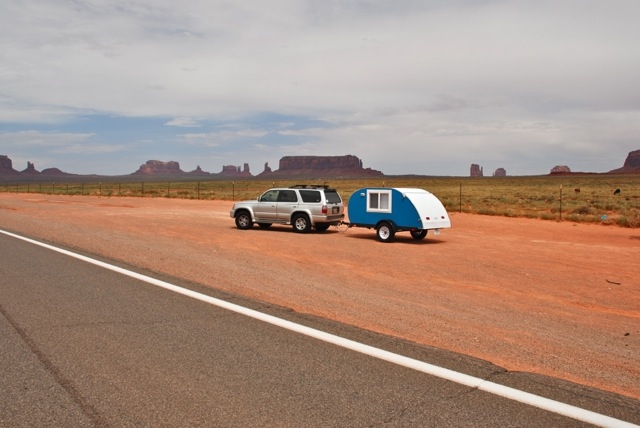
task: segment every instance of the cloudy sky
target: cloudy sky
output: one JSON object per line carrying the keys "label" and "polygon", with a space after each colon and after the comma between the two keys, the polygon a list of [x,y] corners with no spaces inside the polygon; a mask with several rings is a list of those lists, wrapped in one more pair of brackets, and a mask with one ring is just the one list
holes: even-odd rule
{"label": "cloudy sky", "polygon": [[221,172],[222,166],[249,163],[253,175],[262,171],[266,161],[275,170],[281,157],[291,155],[356,155],[368,166],[388,174],[468,175],[471,163],[481,164],[487,176],[500,166],[510,175],[547,174],[554,165],[567,165],[574,171],[604,172],[620,167],[629,152],[640,148],[640,0],[155,0],[2,0],[0,7],[0,154],[8,155],[18,171],[32,161],[38,170],[55,167],[71,173],[116,175],[132,173],[148,160],[178,161],[182,169]]}

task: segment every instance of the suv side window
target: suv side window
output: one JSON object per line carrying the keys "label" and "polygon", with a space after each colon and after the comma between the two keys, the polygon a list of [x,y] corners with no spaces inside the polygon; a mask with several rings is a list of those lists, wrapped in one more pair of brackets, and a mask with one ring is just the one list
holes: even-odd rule
{"label": "suv side window", "polygon": [[278,196],[278,191],[276,190],[269,190],[262,195],[259,200],[261,202],[274,202],[277,200]]}
{"label": "suv side window", "polygon": [[297,196],[295,191],[291,190],[280,190],[279,193],[278,198],[278,202],[297,202]]}
{"label": "suv side window", "polygon": [[300,194],[303,201],[303,202],[308,203],[317,203],[321,202],[321,194],[319,191],[313,190],[299,190]]}
{"label": "suv side window", "polygon": [[326,198],[328,203],[333,203],[338,204],[342,202],[340,197],[336,190],[326,190],[325,193]]}

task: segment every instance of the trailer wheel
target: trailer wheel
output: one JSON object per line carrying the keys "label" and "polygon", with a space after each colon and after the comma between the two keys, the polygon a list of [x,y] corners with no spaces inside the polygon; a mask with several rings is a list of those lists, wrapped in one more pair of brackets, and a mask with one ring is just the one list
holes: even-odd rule
{"label": "trailer wheel", "polygon": [[376,231],[377,235],[377,239],[382,242],[391,242],[394,238],[395,232],[392,226],[387,222],[382,222],[378,227]]}
{"label": "trailer wheel", "polygon": [[425,238],[427,236],[428,230],[424,229],[414,229],[410,230],[410,233],[413,238],[417,240],[421,240]]}
{"label": "trailer wheel", "polygon": [[295,232],[302,233],[306,233],[310,231],[311,227],[311,223],[307,215],[303,214],[298,214],[293,217],[292,222],[293,228]]}

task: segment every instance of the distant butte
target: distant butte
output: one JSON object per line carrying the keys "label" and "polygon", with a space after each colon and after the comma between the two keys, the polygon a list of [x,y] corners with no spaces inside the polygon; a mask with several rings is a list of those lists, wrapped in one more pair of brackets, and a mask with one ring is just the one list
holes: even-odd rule
{"label": "distant butte", "polygon": [[640,150],[636,150],[629,153],[622,167],[608,172],[612,174],[631,173],[635,174],[640,173]]}
{"label": "distant butte", "polygon": [[382,172],[368,168],[364,168],[362,162],[358,157],[351,155],[344,156],[286,156],[280,159],[279,166],[279,170],[271,171],[267,164],[265,164],[265,171],[258,175],[261,177],[288,178],[302,177],[306,178],[325,177],[359,177],[384,176]]}
{"label": "distant butte", "polygon": [[483,167],[477,164],[471,164],[470,171],[470,176],[473,177],[482,177],[483,175]]}
{"label": "distant butte", "polygon": [[148,160],[145,164],[141,165],[139,169],[131,175],[155,175],[178,174],[185,174],[185,172],[180,169],[179,163],[174,161],[164,162],[156,160]]}
{"label": "distant butte", "polygon": [[571,172],[570,168],[568,166],[562,165],[557,165],[552,168],[550,172],[550,175],[563,175],[570,174]]}
{"label": "distant butte", "polygon": [[[263,171],[256,177],[283,178],[303,178],[330,177],[354,177],[383,176],[382,172],[368,168],[364,168],[360,159],[352,155],[344,156],[286,156],[280,159],[279,170],[273,171],[266,162]],[[198,166],[197,170],[187,173],[181,170],[178,162],[173,161],[165,162],[150,159],[131,175],[175,175],[184,174],[225,178],[249,178],[253,177],[248,163],[244,163],[243,167],[231,165],[224,165],[220,173],[207,173]]]}
{"label": "distant butte", "polygon": [[[249,164],[245,163],[243,167],[231,165],[224,165],[220,173],[210,173],[205,171],[198,165],[195,171],[186,172],[181,169],[179,163],[174,161],[165,162],[157,160],[149,160],[136,171],[128,175],[132,177],[200,177],[213,179],[244,178],[310,178],[314,179],[335,178],[360,178],[385,176],[381,171],[363,167],[363,161],[351,154],[343,156],[286,156],[281,158],[279,162],[279,169],[273,171],[266,162],[263,171],[255,176],[250,172]],[[12,160],[6,155],[0,155],[0,180],[7,181],[25,180],[30,181],[45,179],[51,181],[59,177],[76,179],[97,179],[108,178],[108,176],[70,174],[57,168],[47,168],[39,172],[33,163],[27,161],[27,168],[21,171],[13,169]],[[629,153],[622,167],[604,174],[640,174],[640,150],[636,150]],[[572,172],[566,165],[559,165],[552,168],[550,175],[589,174],[598,174],[594,173]],[[483,177],[483,168],[477,164],[471,164],[470,175],[474,177]],[[497,168],[493,175],[498,176],[506,175],[506,170],[502,168]]]}
{"label": "distant butte", "polygon": [[4,155],[0,155],[0,176],[9,176],[18,175],[19,173],[17,170],[13,169],[12,162],[12,161],[8,156]]}

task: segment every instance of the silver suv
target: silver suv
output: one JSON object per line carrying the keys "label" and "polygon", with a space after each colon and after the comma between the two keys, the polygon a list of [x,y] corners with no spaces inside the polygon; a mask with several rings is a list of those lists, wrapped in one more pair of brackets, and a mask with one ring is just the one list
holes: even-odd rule
{"label": "silver suv", "polygon": [[235,203],[230,212],[230,217],[235,219],[236,226],[240,229],[251,229],[256,222],[261,228],[267,228],[274,224],[292,225],[295,232],[306,233],[310,231],[312,227],[319,231],[326,231],[330,225],[339,225],[344,218],[344,206],[341,198],[337,191],[326,186],[304,185],[298,185],[287,188],[274,188],[266,191],[255,200],[244,201]]}

